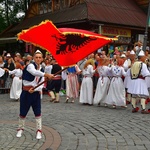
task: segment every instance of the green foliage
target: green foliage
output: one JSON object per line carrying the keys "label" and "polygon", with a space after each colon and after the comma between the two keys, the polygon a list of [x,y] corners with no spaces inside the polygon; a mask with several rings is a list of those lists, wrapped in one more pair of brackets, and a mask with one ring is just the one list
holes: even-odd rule
{"label": "green foliage", "polygon": [[4,29],[12,24],[20,22],[24,17],[25,16],[19,17],[17,17],[17,14],[21,12],[24,12],[25,13],[27,9],[30,2],[30,0],[0,0],[0,31],[1,33]]}

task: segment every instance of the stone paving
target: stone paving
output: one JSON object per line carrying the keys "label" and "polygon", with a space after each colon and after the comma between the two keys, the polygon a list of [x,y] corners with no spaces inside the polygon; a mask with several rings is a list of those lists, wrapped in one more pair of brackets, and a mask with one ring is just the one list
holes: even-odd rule
{"label": "stone paving", "polygon": [[[65,97],[61,96],[61,103],[50,103],[48,95],[44,95],[42,102],[42,109],[43,131],[43,138],[40,140],[36,140],[35,137],[36,136],[35,121],[32,110],[31,108],[29,112],[26,121],[26,127],[22,137],[20,138],[16,138],[16,132],[18,121],[19,106],[19,102],[14,101],[9,99],[9,94],[0,94],[0,150],[43,150],[47,149],[56,150],[150,150],[150,114],[131,113],[131,105],[128,105],[128,108],[120,108],[114,109],[111,107],[106,108],[102,106],[100,107],[96,106],[87,106],[79,104],[78,100],[74,103],[65,103]],[[150,104],[148,104],[147,108],[150,108]]]}

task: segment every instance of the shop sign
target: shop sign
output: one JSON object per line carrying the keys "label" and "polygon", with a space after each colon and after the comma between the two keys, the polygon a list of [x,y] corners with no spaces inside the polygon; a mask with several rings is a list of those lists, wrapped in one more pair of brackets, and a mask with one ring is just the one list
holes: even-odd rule
{"label": "shop sign", "polygon": [[127,29],[118,28],[106,27],[102,27],[101,29],[101,33],[102,35],[113,36],[118,36],[127,37],[131,37],[131,30]]}

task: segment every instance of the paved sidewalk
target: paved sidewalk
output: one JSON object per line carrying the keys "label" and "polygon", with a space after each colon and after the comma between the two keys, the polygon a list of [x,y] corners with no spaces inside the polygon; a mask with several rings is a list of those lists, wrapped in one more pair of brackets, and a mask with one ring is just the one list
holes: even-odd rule
{"label": "paved sidewalk", "polygon": [[[34,116],[32,110],[30,110],[26,120],[26,127],[23,136],[20,138],[16,138],[16,132],[18,121],[19,106],[19,102],[14,101],[9,99],[9,94],[0,94],[0,150],[43,150],[48,149],[57,150],[150,150],[150,114],[131,113],[131,105],[128,105],[128,108],[119,108],[115,109],[95,106],[87,106],[79,104],[78,100],[74,103],[65,103],[65,97],[61,97],[61,103],[50,103],[48,95],[44,95],[42,102],[42,109],[43,131],[43,137],[40,141],[35,139],[36,133]],[[147,108],[150,108],[150,104],[148,104]]]}

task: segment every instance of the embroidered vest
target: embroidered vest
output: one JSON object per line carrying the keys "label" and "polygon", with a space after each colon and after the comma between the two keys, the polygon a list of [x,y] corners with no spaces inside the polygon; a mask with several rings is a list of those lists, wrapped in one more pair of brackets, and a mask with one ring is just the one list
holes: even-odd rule
{"label": "embroidered vest", "polygon": [[[36,77],[27,71],[27,68],[28,64],[23,70],[22,80],[31,81],[33,81],[35,78]],[[37,69],[37,65],[35,63],[31,63],[34,65],[35,69]],[[42,67],[40,71],[44,72],[44,69]],[[40,81],[42,77],[41,76],[38,82],[40,82]]]}
{"label": "embroidered vest", "polygon": [[142,62],[136,62],[132,65],[131,70],[131,79],[137,79],[140,75],[142,67]]}

